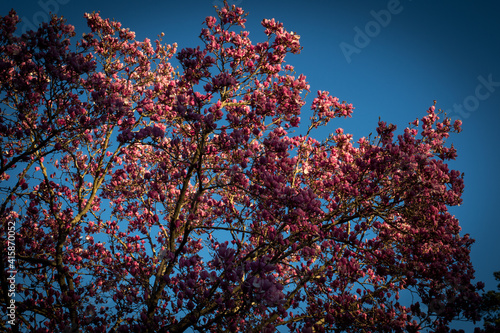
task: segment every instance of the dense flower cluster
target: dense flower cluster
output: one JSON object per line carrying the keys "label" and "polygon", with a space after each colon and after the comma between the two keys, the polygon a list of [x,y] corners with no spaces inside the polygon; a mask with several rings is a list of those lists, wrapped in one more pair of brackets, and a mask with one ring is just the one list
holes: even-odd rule
{"label": "dense flower cluster", "polygon": [[[448,168],[446,161],[457,157],[455,149],[444,144],[451,131],[460,132],[460,124],[440,119],[434,107],[396,136],[396,126],[379,121],[376,138],[362,138],[356,142],[340,128],[322,142],[313,138],[314,130],[337,117],[351,117],[353,106],[319,90],[310,107],[310,123],[304,135],[293,135],[290,130],[301,125],[300,115],[310,88],[304,75],[295,75],[292,66],[283,64],[286,54],[301,52],[299,37],[274,19],[261,21],[268,40],[253,45],[244,26],[246,15],[241,8],[226,5],[206,19],[200,37],[203,47],[181,49],[158,41],[136,41],[134,33],[95,13],[86,15],[90,31],[74,44],[75,29],[56,16],[36,30],[16,37],[17,15],[13,11],[0,19],[0,176],[3,199],[0,204],[0,246],[3,258],[0,270],[2,317],[7,313],[6,264],[7,224],[16,222],[17,294],[17,324],[23,329],[38,332],[180,332],[191,330],[206,332],[273,332],[281,327],[303,332],[416,332],[427,328],[446,333],[453,318],[477,319],[478,288],[469,256],[472,239],[461,235],[457,219],[448,212],[448,207],[459,205],[464,185],[460,172]],[[182,69],[178,74],[170,62],[175,55]]]}

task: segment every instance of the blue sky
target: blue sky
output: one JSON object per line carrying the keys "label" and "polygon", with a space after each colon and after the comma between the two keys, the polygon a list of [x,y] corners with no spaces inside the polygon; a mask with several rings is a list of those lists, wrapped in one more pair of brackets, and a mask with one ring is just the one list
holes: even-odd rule
{"label": "blue sky", "polygon": [[[478,280],[486,282],[486,289],[497,288],[492,273],[500,269],[500,217],[497,213],[500,183],[499,169],[500,71],[500,3],[493,1],[476,2],[407,0],[356,1],[229,0],[229,4],[237,4],[249,13],[246,27],[253,41],[263,40],[264,36],[260,21],[264,18],[274,18],[284,23],[286,29],[299,33],[304,49],[300,55],[288,58],[288,63],[295,66],[296,71],[307,76],[313,94],[318,90],[327,90],[333,95],[354,105],[355,111],[352,118],[331,122],[328,128],[318,134],[325,136],[339,127],[359,138],[375,131],[378,118],[398,125],[401,130],[411,121],[425,115],[425,110],[437,99],[437,107],[447,111],[452,118],[463,120],[463,132],[450,138],[458,151],[459,157],[450,166],[465,173],[464,204],[452,210],[459,219],[464,233],[469,233],[476,241],[471,255]],[[214,15],[213,5],[223,3],[219,0],[155,1],[148,0],[111,2],[101,1],[54,0],[48,1],[7,0],[0,3],[0,15],[5,15],[10,8],[15,8],[27,27],[39,24],[49,10],[67,18],[68,22],[76,26],[78,35],[87,32],[83,12],[100,11],[102,16],[116,19],[136,33],[138,39],[148,38],[153,39],[163,31],[165,43],[177,42],[180,48],[198,46],[201,23],[207,15]],[[302,119],[308,119],[306,107]]]}

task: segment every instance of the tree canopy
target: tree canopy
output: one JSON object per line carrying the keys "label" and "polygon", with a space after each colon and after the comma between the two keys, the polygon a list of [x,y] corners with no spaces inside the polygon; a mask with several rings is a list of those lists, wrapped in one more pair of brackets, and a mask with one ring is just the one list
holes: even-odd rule
{"label": "tree canopy", "polygon": [[[29,330],[39,332],[221,332],[271,332],[282,330],[309,332],[415,332],[427,329],[446,333],[453,319],[478,320],[481,283],[473,284],[474,272],[469,255],[473,239],[460,233],[459,222],[447,209],[460,204],[464,186],[461,172],[448,168],[447,161],[457,158],[456,150],[445,142],[451,132],[460,132],[460,121],[452,123],[432,106],[398,134],[395,125],[379,121],[375,135],[354,140],[339,127],[326,138],[318,138],[318,127],[331,128],[336,117],[351,117],[354,107],[323,91],[316,91],[304,112],[310,87],[304,75],[297,75],[284,56],[301,52],[300,38],[272,18],[261,21],[268,39],[254,43],[248,37],[243,9],[225,4],[213,17],[207,17],[200,35],[201,46],[179,50],[161,39],[137,41],[133,32],[95,13],[85,15],[90,31],[77,38],[73,27],[58,17],[18,37],[15,32],[19,19],[14,11],[0,18],[0,184],[3,198],[0,204],[1,230],[0,302],[3,306],[1,326],[8,331]],[[8,314],[12,265],[16,269],[15,300],[15,325],[10,325]],[[172,66],[174,56],[180,68]]]}
{"label": "tree canopy", "polygon": [[[499,291],[490,290],[484,294],[481,306],[484,322],[486,332],[496,332],[500,331],[500,284],[498,284],[497,288]],[[495,280],[500,281],[500,270],[494,273]]]}

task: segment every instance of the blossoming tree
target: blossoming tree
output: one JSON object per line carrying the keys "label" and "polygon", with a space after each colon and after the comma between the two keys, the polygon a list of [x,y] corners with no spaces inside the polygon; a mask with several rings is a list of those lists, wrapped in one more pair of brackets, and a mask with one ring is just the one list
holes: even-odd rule
{"label": "blossoming tree", "polygon": [[[448,207],[460,204],[464,181],[458,171],[449,169],[445,161],[456,158],[456,149],[445,145],[445,139],[461,125],[439,117],[434,106],[395,137],[396,126],[379,122],[376,137],[356,141],[339,129],[323,140],[315,139],[316,130],[336,117],[350,117],[354,107],[318,90],[305,114],[310,120],[302,123],[300,117],[309,87],[304,76],[295,74],[292,66],[284,64],[285,55],[300,53],[299,37],[274,20],[262,20],[267,40],[253,44],[247,36],[244,10],[226,5],[205,20],[200,37],[202,47],[181,49],[160,41],[136,41],[134,33],[95,13],[86,15],[90,32],[75,42],[74,28],[58,17],[19,37],[14,32],[19,21],[14,11],[0,19],[0,173],[1,186],[0,221],[2,327],[10,331],[63,332],[185,332],[272,332],[279,330],[310,332],[420,331],[427,328],[445,332],[453,318],[476,320],[481,284],[472,284],[474,271],[469,258],[471,238],[461,235],[457,219],[448,212]],[[9,284],[8,227],[15,226],[16,306],[15,325],[8,325]],[[175,55],[180,65],[178,73],[169,62]],[[300,124],[301,135],[292,134]]]}

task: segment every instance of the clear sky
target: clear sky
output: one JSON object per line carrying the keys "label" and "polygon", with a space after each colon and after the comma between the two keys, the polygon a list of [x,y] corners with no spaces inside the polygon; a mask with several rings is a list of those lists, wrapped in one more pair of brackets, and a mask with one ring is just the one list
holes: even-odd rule
{"label": "clear sky", "polygon": [[[300,35],[303,52],[299,55],[288,58],[288,63],[307,76],[313,95],[318,90],[327,90],[333,95],[354,105],[355,111],[352,118],[331,123],[320,135],[325,136],[339,127],[359,138],[375,131],[378,119],[393,123],[401,130],[410,122],[425,115],[425,110],[437,99],[437,107],[447,111],[452,118],[463,120],[463,132],[450,138],[460,154],[450,167],[465,173],[464,204],[452,210],[459,219],[464,233],[469,233],[476,241],[471,254],[478,280],[486,282],[486,289],[496,289],[493,272],[500,270],[500,202],[499,149],[500,139],[500,22],[500,3],[496,1],[471,1],[391,0],[351,1],[313,0],[309,1],[285,0],[228,0],[249,12],[246,27],[254,43],[265,39],[260,22],[263,18],[275,18]],[[197,46],[202,22],[207,15],[214,15],[213,5],[222,5],[222,0],[151,1],[41,0],[1,0],[0,15],[6,15],[11,7],[17,10],[24,23],[21,27],[36,25],[47,17],[46,12],[51,11],[67,18],[68,22],[76,26],[78,35],[87,31],[83,12],[101,11],[101,16],[116,19],[136,33],[138,39],[149,38],[153,40],[163,31],[165,43],[177,42],[180,48]],[[309,119],[306,106],[302,119]]]}

